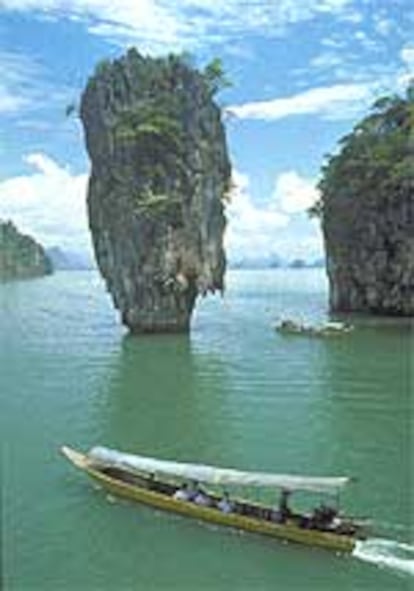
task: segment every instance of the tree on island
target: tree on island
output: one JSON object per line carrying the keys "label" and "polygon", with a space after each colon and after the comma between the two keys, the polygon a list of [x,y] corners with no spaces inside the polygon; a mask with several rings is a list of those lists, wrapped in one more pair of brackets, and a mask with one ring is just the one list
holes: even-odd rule
{"label": "tree on island", "polygon": [[356,311],[377,314],[411,316],[414,312],[414,243],[413,239],[414,213],[414,81],[410,82],[405,94],[382,97],[375,102],[369,114],[353,128],[352,132],[339,141],[339,152],[329,157],[324,167],[319,185],[321,196],[319,201],[309,212],[321,218],[327,258],[327,269],[330,285],[330,306],[333,311],[347,312]]}
{"label": "tree on island", "polygon": [[42,246],[34,239],[30,236],[21,233],[11,221],[0,220],[0,281],[35,277],[39,277],[52,273],[53,269],[52,263]]}
{"label": "tree on island", "polygon": [[322,178],[319,184],[321,198],[310,210],[311,215],[323,216],[329,201],[341,195],[350,202],[356,195],[360,199],[371,200],[381,203],[413,190],[414,180],[414,79],[407,88],[406,95],[402,97],[397,95],[382,97],[375,102],[369,115],[356,125],[351,133],[343,137],[339,142],[340,149],[339,153],[328,157],[327,163],[322,167]]}

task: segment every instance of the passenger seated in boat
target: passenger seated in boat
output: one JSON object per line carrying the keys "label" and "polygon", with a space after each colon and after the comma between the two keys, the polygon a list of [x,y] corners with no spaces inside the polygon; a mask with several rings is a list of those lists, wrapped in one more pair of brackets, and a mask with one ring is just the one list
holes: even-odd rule
{"label": "passenger seated in boat", "polygon": [[154,473],[150,473],[147,480],[147,488],[150,490],[156,490],[156,484],[155,477]]}
{"label": "passenger seated in boat", "polygon": [[279,518],[279,522],[282,523],[289,517],[290,517],[292,513],[289,507],[288,502],[289,497],[292,492],[287,489],[282,489],[279,501],[278,512]]}
{"label": "passenger seated in boat", "polygon": [[193,501],[197,495],[200,489],[200,487],[197,481],[193,480],[192,480],[189,485],[188,489],[189,493],[189,499],[187,500]]}
{"label": "passenger seated in boat", "polygon": [[183,485],[174,492],[173,497],[175,500],[190,501],[192,496],[188,486],[185,482]]}
{"label": "passenger seated in boat", "polygon": [[207,507],[212,506],[212,499],[200,488],[198,488],[197,492],[192,501],[196,504],[200,506],[204,506]]}
{"label": "passenger seated in boat", "polygon": [[228,514],[232,513],[234,510],[234,506],[232,502],[230,501],[229,494],[230,493],[224,491],[223,496],[217,504],[217,508],[222,512]]}
{"label": "passenger seated in boat", "polygon": [[311,518],[312,526],[318,529],[325,529],[330,526],[333,522],[337,514],[337,510],[322,503],[320,506],[315,508]]}
{"label": "passenger seated in boat", "polygon": [[274,522],[277,523],[282,523],[287,519],[283,517],[278,508],[276,508],[270,511],[269,520]]}

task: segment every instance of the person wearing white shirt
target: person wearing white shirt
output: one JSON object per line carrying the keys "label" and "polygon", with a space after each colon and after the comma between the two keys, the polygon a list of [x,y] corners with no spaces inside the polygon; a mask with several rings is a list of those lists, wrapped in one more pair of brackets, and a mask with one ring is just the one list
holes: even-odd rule
{"label": "person wearing white shirt", "polygon": [[234,508],[234,507],[230,500],[228,492],[224,492],[222,499],[217,503],[217,508],[222,512],[228,514],[233,512]]}
{"label": "person wearing white shirt", "polygon": [[205,493],[200,489],[198,489],[197,493],[194,498],[193,501],[196,505],[208,507],[212,505],[212,501],[211,500],[206,493]]}
{"label": "person wearing white shirt", "polygon": [[178,500],[185,501],[189,501],[191,498],[191,493],[188,489],[188,488],[187,484],[183,484],[182,487],[178,488],[174,493],[173,495],[173,499]]}

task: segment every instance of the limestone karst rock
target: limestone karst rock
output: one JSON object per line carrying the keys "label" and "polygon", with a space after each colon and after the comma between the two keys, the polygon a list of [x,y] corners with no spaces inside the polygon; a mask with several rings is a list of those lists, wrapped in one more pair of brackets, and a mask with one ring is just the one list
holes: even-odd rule
{"label": "limestone karst rock", "polygon": [[143,57],[133,48],[122,58],[98,65],[82,96],[80,113],[91,163],[88,197],[89,220],[97,263],[124,323],[133,332],[184,332],[188,330],[192,312],[198,294],[222,290],[225,265],[223,238],[225,223],[223,200],[229,189],[231,171],[220,110],[214,101],[214,86],[209,78],[189,65],[185,59],[173,55],[163,58]]}
{"label": "limestone karst rock", "polygon": [[320,185],[322,197],[317,209],[321,212],[327,259],[327,267],[330,285],[330,304],[333,311],[370,313],[379,315],[414,316],[414,87],[409,87],[406,97],[386,97],[377,101],[371,114],[359,123],[351,134],[342,140],[339,153],[331,157],[324,169]]}

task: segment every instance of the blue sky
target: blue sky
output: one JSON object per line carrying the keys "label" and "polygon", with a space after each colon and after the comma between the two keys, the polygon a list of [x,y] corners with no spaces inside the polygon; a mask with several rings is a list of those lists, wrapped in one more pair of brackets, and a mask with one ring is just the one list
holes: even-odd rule
{"label": "blue sky", "polygon": [[157,55],[185,50],[193,53],[196,63],[203,67],[212,57],[220,56],[233,85],[217,98],[227,113],[225,117],[236,188],[228,212],[227,246],[231,259],[273,256],[316,258],[323,252],[318,224],[308,219],[305,210],[317,197],[316,183],[325,155],[335,150],[338,139],[349,131],[378,95],[403,91],[414,69],[414,2],[410,0],[0,0],[0,218],[12,218],[22,230],[31,233],[48,246],[56,244],[76,251],[90,248],[84,203],[89,165],[78,120],[65,118],[65,106],[76,100],[98,60],[118,56],[133,44],[142,53]]}

